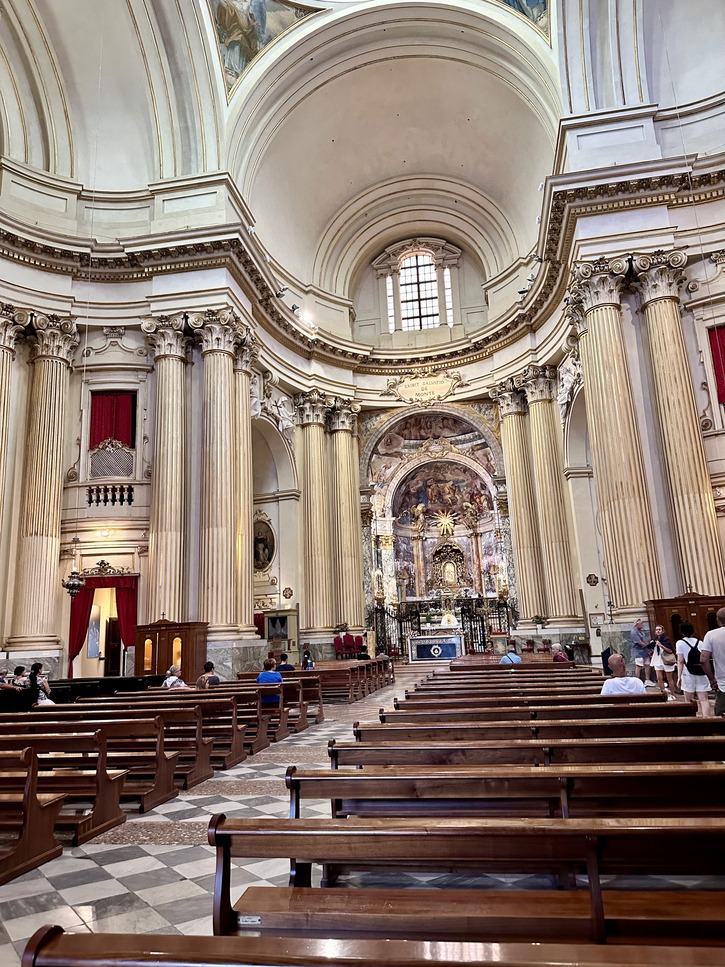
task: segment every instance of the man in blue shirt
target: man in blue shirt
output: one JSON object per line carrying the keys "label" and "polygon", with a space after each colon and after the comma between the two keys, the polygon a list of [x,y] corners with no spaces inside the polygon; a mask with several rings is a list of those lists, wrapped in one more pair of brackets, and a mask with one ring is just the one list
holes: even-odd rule
{"label": "man in blue shirt", "polygon": [[[258,676],[257,683],[263,685],[280,684],[283,682],[283,678],[279,671],[275,670],[276,664],[274,659],[269,658],[264,661],[263,670]],[[278,697],[274,695],[262,696],[261,704],[267,706],[277,706],[279,703]]]}
{"label": "man in blue shirt", "polygon": [[514,645],[510,645],[507,654],[502,657],[499,663],[502,664],[517,664],[522,663],[522,657],[516,653]]}

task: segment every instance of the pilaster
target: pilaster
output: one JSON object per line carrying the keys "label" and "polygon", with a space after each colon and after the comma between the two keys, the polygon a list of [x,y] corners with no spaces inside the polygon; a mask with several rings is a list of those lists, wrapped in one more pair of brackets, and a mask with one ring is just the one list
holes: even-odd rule
{"label": "pilaster", "polygon": [[561,462],[561,445],[558,432],[555,402],[557,391],[556,367],[529,366],[521,378],[528,402],[533,474],[535,487],[537,516],[543,565],[543,575],[549,610],[547,617],[554,623],[560,618],[572,617],[577,614],[576,599],[572,576],[572,563],[564,497],[564,485]]}
{"label": "pilaster", "polygon": [[592,263],[578,263],[573,270],[574,283],[570,291],[569,313],[577,328],[585,391],[592,456],[599,501],[600,523],[606,555],[610,591],[616,610],[626,612],[641,609],[643,601],[661,596],[661,585],[650,504],[647,492],[642,452],[621,325],[621,293],[629,266],[626,259],[600,259]]}
{"label": "pilaster", "polygon": [[63,476],[63,442],[71,360],[79,339],[74,319],[34,313],[31,324],[32,374],[19,535],[18,571],[13,620],[13,633],[6,646],[10,649],[58,648],[57,607],[61,590],[58,574]]}
{"label": "pilaster", "polygon": [[356,431],[357,414],[360,410],[359,404],[343,399],[335,399],[329,414],[332,454],[332,490],[333,556],[337,564],[335,571],[336,605],[336,625],[345,621],[354,632],[362,631],[365,625],[365,612],[363,588],[361,523],[360,514],[359,461]]}
{"label": "pilaster", "polygon": [[5,485],[7,469],[9,421],[12,379],[12,364],[15,358],[15,345],[17,339],[29,321],[29,314],[24,310],[17,310],[11,305],[1,305],[0,310],[0,526],[2,525],[5,493]]}
{"label": "pilaster", "polygon": [[521,617],[531,620],[535,615],[548,616],[548,610],[541,557],[541,548],[537,517],[529,436],[526,397],[510,379],[499,384],[492,396],[498,403],[501,417],[503,453],[509,501],[509,510],[512,532],[513,553],[516,569]]}
{"label": "pilaster", "polygon": [[183,586],[186,430],[184,409],[186,354],[190,339],[185,335],[186,321],[183,313],[170,317],[162,316],[144,320],[141,327],[154,351],[156,388],[154,452],[149,539],[149,565],[147,622],[157,621],[164,613],[168,621],[183,621],[187,616],[183,596]]}
{"label": "pilaster", "polygon": [[329,483],[329,473],[325,424],[330,401],[316,389],[295,398],[301,442],[303,532],[304,536],[303,557],[304,563],[302,633],[307,635],[329,631],[335,625]]}
{"label": "pilaster", "polygon": [[704,594],[716,595],[725,593],[725,574],[720,544],[718,539],[715,509],[682,327],[678,291],[684,280],[685,253],[677,251],[638,256],[632,261],[642,302],[642,313],[647,333],[653,373],[653,393],[676,540],[682,593],[692,590]]}
{"label": "pilaster", "polygon": [[209,621],[209,640],[227,640],[237,635],[235,580],[236,559],[235,546],[235,467],[234,438],[235,416],[234,383],[234,358],[241,336],[238,320],[230,308],[191,315],[188,321],[200,345],[204,365],[202,477],[201,496],[199,613],[201,620]]}
{"label": "pilaster", "polygon": [[236,461],[235,466],[236,536],[235,542],[236,592],[236,620],[243,638],[258,638],[254,622],[253,515],[253,467],[251,421],[251,387],[252,365],[259,354],[259,344],[250,329],[244,333],[234,364]]}

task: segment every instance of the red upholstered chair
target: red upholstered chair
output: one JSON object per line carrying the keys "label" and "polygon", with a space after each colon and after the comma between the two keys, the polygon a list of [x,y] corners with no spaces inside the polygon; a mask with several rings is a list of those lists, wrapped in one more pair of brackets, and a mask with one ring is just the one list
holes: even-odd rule
{"label": "red upholstered chair", "polygon": [[343,640],[339,635],[334,637],[333,645],[334,643],[335,655],[336,659],[340,659],[344,657],[344,651]]}
{"label": "red upholstered chair", "polygon": [[354,639],[356,650],[359,653],[364,650],[364,644],[362,635],[356,635]]}
{"label": "red upholstered chair", "polygon": [[358,649],[356,648],[355,639],[351,633],[348,632],[343,635],[343,650],[345,657],[355,657],[358,653]]}

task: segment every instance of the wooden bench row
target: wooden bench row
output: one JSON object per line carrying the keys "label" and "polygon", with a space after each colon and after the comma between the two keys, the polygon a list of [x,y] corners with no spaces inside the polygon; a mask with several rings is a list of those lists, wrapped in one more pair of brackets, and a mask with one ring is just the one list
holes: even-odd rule
{"label": "wooden bench row", "polygon": [[[424,963],[428,967],[478,967],[490,964],[499,967],[721,967],[723,950],[716,947],[622,945],[604,948],[583,944],[549,944],[514,942],[472,942],[454,939],[466,934],[469,924],[462,898],[452,917],[441,910],[441,920],[453,924],[450,934],[441,941],[385,939],[339,939],[333,944],[325,937],[307,936],[288,939],[281,930],[278,936],[250,936],[242,942],[235,937],[179,936],[156,935],[153,939],[153,954],[149,954],[148,938],[144,935],[65,933],[62,927],[42,927],[28,942],[23,958],[23,967],[139,967],[208,967],[332,967],[415,967]],[[383,904],[391,926],[401,919],[407,920],[405,906],[399,918],[378,890],[378,895],[369,897],[371,903]],[[346,919],[339,905],[328,914],[333,924]],[[286,891],[265,889],[264,893],[278,896],[277,909],[282,908]],[[656,905],[656,894],[651,897],[652,906]]]}
{"label": "wooden bench row", "polygon": [[4,747],[0,755],[0,885],[35,868],[45,862],[58,856],[62,851],[62,845],[55,837],[56,822],[64,803],[63,794],[39,792],[38,783],[38,756],[33,748],[25,746],[16,748]]}

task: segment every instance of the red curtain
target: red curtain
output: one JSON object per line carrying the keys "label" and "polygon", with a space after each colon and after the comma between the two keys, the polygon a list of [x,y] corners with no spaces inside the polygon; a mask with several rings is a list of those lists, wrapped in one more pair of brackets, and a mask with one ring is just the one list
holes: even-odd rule
{"label": "red curtain", "polygon": [[725,326],[719,326],[708,329],[712,361],[716,379],[717,392],[719,404],[725,403]]}
{"label": "red curtain", "polygon": [[134,643],[137,618],[138,576],[125,576],[103,577],[86,577],[84,588],[72,599],[69,638],[69,678],[73,677],[72,662],[81,652],[88,629],[95,590],[99,588],[114,588],[116,593],[116,603],[120,634],[125,649]]}
{"label": "red curtain", "polygon": [[109,439],[114,439],[131,448],[135,445],[134,434],[135,412],[135,392],[92,392],[91,397],[91,412],[89,449],[93,450],[101,443]]}

